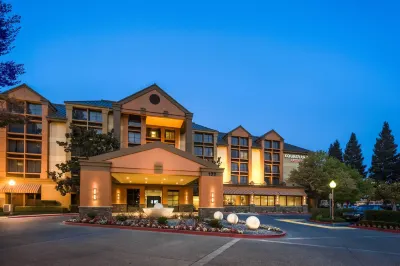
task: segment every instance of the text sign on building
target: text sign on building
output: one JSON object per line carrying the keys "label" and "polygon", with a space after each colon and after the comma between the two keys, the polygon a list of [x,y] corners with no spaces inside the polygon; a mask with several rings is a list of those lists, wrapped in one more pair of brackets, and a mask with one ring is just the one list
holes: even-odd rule
{"label": "text sign on building", "polygon": [[284,157],[288,159],[290,159],[291,162],[301,162],[303,160],[307,157],[306,155],[292,154],[284,154]]}

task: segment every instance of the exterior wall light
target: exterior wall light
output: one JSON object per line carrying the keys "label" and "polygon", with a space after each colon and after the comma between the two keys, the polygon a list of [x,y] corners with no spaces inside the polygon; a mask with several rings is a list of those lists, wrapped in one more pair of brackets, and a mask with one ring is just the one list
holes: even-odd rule
{"label": "exterior wall light", "polygon": [[275,204],[278,205],[279,205],[279,195],[276,195],[275,198]]}
{"label": "exterior wall light", "polygon": [[214,192],[211,192],[211,203],[214,203],[215,199],[214,194]]}
{"label": "exterior wall light", "polygon": [[117,199],[119,202],[120,198],[120,192],[117,192]]}
{"label": "exterior wall light", "polygon": [[97,188],[93,188],[93,200],[97,200]]}

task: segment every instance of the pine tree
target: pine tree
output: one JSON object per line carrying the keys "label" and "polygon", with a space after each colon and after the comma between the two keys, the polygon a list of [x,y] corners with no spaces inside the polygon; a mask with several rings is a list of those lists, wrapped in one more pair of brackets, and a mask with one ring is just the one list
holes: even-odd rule
{"label": "pine tree", "polygon": [[343,153],[338,140],[337,140],[332,144],[331,144],[329,148],[328,155],[337,159],[341,162],[343,162]]}
{"label": "pine tree", "polygon": [[362,155],[361,145],[359,144],[355,133],[351,133],[351,135],[346,147],[343,158],[344,158],[344,163],[349,166],[357,170],[365,179],[366,175],[366,170],[365,172],[366,165],[363,164],[364,158]]}
{"label": "pine tree", "polygon": [[378,181],[391,182],[397,180],[396,171],[398,158],[397,151],[397,146],[395,143],[394,137],[389,126],[388,122],[384,122],[382,130],[376,140],[376,143],[374,147],[372,159],[371,166],[369,170],[370,174],[370,177]]}

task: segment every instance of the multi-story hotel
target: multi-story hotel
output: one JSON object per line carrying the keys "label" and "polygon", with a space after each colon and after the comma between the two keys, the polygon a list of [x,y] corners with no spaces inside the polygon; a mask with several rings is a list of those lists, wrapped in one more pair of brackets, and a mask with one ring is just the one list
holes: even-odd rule
{"label": "multi-story hotel", "polygon": [[[28,117],[28,123],[12,125],[0,129],[0,204],[10,203],[12,191],[14,205],[31,206],[46,200],[56,201],[63,206],[79,205],[82,213],[94,210],[105,213],[130,211],[145,207],[150,207],[159,202],[180,211],[198,210],[205,215],[218,209],[241,211],[279,211],[283,209],[301,211],[306,210],[306,195],[303,188],[287,183],[288,174],[308,154],[308,150],[289,144],[275,130],[267,130],[263,136],[253,136],[243,127],[239,126],[225,133],[194,123],[193,114],[156,85],[152,85],[119,101],[98,100],[86,101],[66,101],[62,104],[54,104],[28,86],[24,84],[3,93],[24,103],[24,110],[13,110],[11,105],[9,111]],[[66,153],[56,142],[65,140],[70,124],[86,128],[92,128],[102,134],[114,130],[115,137],[120,141],[120,150],[93,157],[81,162],[80,195],[74,193],[63,196],[55,189],[55,184],[48,176],[48,171],[56,170],[55,165],[66,161],[71,155]],[[11,188],[7,182],[12,179],[17,183]]]}

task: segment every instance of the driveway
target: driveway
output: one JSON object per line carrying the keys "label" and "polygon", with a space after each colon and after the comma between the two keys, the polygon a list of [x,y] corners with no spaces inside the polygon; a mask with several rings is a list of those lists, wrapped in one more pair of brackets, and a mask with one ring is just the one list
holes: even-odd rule
{"label": "driveway", "polygon": [[174,234],[74,226],[68,226],[61,223],[66,218],[58,217],[6,219],[0,219],[0,265],[136,265],[319,265],[400,265],[400,235],[355,229],[351,230],[334,230],[323,228],[319,228],[279,221],[280,219],[305,218],[292,216],[259,216],[262,222],[277,226],[288,232],[286,238],[259,240],[251,240]]}

